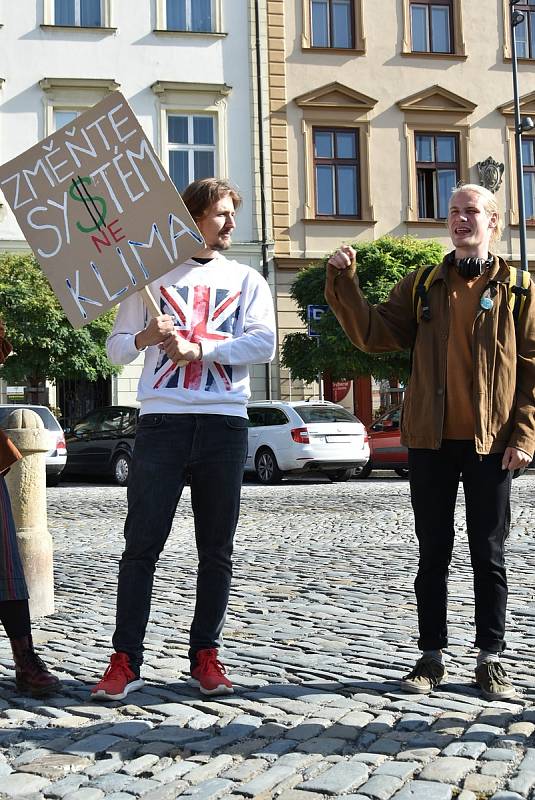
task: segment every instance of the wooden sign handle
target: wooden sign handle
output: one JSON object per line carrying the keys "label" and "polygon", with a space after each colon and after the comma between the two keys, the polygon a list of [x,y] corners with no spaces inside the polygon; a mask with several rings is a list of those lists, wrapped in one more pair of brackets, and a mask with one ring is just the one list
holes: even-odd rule
{"label": "wooden sign handle", "polygon": [[[147,286],[145,286],[141,291],[143,299],[150,317],[155,318],[161,315],[161,311],[158,304]],[[177,367],[181,367],[186,366],[189,362],[186,360],[181,360],[175,363]]]}
{"label": "wooden sign handle", "polygon": [[141,289],[142,296],[148,312],[151,318],[155,318],[161,315],[161,311],[159,307],[148,286],[146,286]]}

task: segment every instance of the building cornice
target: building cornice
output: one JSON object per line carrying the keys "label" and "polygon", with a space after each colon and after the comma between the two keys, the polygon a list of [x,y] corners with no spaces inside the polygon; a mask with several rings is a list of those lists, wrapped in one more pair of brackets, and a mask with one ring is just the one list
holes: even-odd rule
{"label": "building cornice", "polygon": [[434,85],[397,102],[398,107],[405,112],[449,113],[453,112],[455,113],[470,114],[476,109],[477,105],[471,101],[439,85]]}
{"label": "building cornice", "polygon": [[105,90],[110,92],[120,88],[120,84],[113,79],[97,78],[69,78],[55,77],[53,78],[47,77],[39,80],[39,85],[43,91],[47,92],[59,89],[90,89]]}
{"label": "building cornice", "polygon": [[310,91],[295,98],[294,101],[300,108],[323,108],[350,109],[364,111],[368,111],[374,108],[378,101],[366,95],[336,81],[334,81],[322,87]]}
{"label": "building cornice", "polygon": [[[531,115],[535,115],[535,90],[519,98],[519,105],[521,114]],[[497,110],[506,117],[515,115],[514,101],[512,100],[504,104],[498,106]]]}
{"label": "building cornice", "polygon": [[166,81],[158,80],[150,86],[154,94],[161,96],[171,92],[190,92],[217,94],[223,96],[227,96],[232,92],[232,87],[226,84],[186,82],[170,81]]}

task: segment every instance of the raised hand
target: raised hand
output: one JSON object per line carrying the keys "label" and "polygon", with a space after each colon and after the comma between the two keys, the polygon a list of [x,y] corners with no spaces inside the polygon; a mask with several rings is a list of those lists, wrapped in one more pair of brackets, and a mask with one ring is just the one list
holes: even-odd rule
{"label": "raised hand", "polygon": [[340,271],[349,270],[347,269],[354,271],[356,264],[356,252],[350,245],[343,245],[328,259],[328,265],[334,267]]}

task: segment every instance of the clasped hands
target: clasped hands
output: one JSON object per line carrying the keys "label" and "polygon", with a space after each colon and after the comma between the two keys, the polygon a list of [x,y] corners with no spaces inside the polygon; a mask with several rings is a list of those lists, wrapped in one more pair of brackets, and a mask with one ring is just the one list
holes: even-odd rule
{"label": "clasped hands", "polygon": [[163,350],[172,362],[179,366],[202,358],[202,349],[200,344],[187,340],[176,331],[172,318],[165,314],[152,319],[144,330],[138,333],[135,338],[136,347],[141,350],[148,346],[157,345]]}

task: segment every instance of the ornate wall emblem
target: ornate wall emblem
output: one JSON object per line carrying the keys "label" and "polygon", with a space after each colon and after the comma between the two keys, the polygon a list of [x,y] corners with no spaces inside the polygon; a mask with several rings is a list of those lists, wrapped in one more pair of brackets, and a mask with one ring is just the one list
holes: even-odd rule
{"label": "ornate wall emblem", "polygon": [[504,164],[496,162],[490,155],[487,159],[476,164],[479,174],[479,180],[480,184],[492,192],[495,193],[500,187],[504,170]]}

